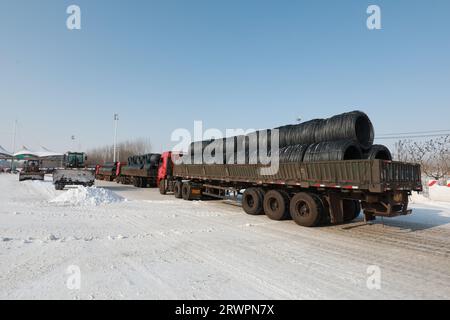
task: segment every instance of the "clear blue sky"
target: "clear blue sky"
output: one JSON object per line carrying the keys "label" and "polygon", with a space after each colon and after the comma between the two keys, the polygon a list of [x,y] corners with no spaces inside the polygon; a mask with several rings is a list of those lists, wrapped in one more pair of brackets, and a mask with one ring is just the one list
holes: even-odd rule
{"label": "clear blue sky", "polygon": [[[317,1],[215,0],[105,1],[95,0],[49,1],[0,0],[0,144],[11,150],[13,121],[19,119],[18,146],[25,144],[35,149],[41,145],[63,152],[71,147],[70,135],[74,134],[83,149],[112,142],[114,111],[120,114],[119,140],[137,137],[151,138],[155,152],[170,147],[170,133],[178,127],[192,129],[194,120],[203,120],[206,127],[224,128],[268,128],[294,122],[298,115],[305,120],[357,109],[367,112],[373,121],[377,133],[450,129],[450,0],[419,1],[341,0]],[[69,31],[66,27],[66,7],[71,4],[80,5],[82,12],[82,31]],[[366,27],[366,9],[369,4],[378,4],[382,11],[382,31],[369,31]]]}

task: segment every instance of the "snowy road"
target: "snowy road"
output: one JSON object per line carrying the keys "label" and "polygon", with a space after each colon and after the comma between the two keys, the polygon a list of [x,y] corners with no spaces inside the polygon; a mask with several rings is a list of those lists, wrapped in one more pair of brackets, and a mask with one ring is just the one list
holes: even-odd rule
{"label": "snowy road", "polygon": [[[156,189],[141,189],[110,183],[103,183],[106,188],[129,200],[95,206],[66,205],[49,201],[68,191],[54,191],[50,182],[18,182],[16,176],[0,174],[0,298],[87,299],[312,299],[330,298],[345,299],[354,298],[371,299],[394,298],[450,298],[450,207],[444,203],[413,203],[414,212],[411,216],[379,221],[371,225],[364,224],[361,220],[345,225],[315,228],[300,228],[291,221],[274,222],[263,216],[248,216],[238,207],[215,201],[188,202],[168,196],[161,196]],[[381,270],[381,289],[369,289],[366,283],[369,276],[366,269],[374,264]],[[80,269],[80,288],[67,287],[67,281],[73,276],[67,271]]]}

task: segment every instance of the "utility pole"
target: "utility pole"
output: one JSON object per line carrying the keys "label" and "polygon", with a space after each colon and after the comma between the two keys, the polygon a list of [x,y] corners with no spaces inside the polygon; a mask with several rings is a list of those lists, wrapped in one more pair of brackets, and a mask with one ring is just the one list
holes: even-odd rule
{"label": "utility pole", "polygon": [[71,142],[72,146],[71,145],[72,150],[70,151],[74,152],[76,151],[75,148],[76,150],[75,145],[75,139],[76,139],[75,135],[73,135],[71,136],[72,144]]}
{"label": "utility pole", "polygon": [[14,123],[14,127],[13,140],[13,149],[12,151],[13,155],[11,161],[11,172],[13,169],[14,160],[14,156],[16,149],[15,151],[16,147],[16,140],[17,124],[17,118]]}
{"label": "utility pole", "polygon": [[114,114],[114,143],[113,158],[113,162],[116,162],[116,158],[117,142],[117,131],[119,116],[118,114]]}

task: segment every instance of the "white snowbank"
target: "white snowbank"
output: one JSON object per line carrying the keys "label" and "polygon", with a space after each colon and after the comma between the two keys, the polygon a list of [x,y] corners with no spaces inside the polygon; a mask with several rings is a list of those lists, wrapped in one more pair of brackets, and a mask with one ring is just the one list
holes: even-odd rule
{"label": "white snowbank", "polygon": [[23,185],[31,187],[32,189],[40,194],[41,194],[47,199],[53,199],[57,194],[58,196],[59,192],[55,190],[55,188],[52,182],[50,181],[45,181],[35,180],[31,181],[30,180],[22,182]]}
{"label": "white snowbank", "polygon": [[450,187],[444,186],[440,186],[437,185],[430,187],[423,192],[419,194],[415,192],[412,193],[411,199],[411,203],[415,203],[436,204],[443,205],[447,208],[450,207]]}
{"label": "white snowbank", "polygon": [[78,186],[77,188],[71,189],[64,193],[58,196],[49,202],[56,203],[60,204],[80,206],[91,205],[97,206],[103,204],[115,203],[124,201],[124,198],[109,190],[103,188],[91,187]]}
{"label": "white snowbank", "polygon": [[410,198],[410,203],[415,204],[428,204],[432,202],[432,200],[428,198],[422,193],[413,192]]}
{"label": "white snowbank", "polygon": [[450,187],[445,186],[441,186],[435,185],[436,186],[429,187],[429,198],[434,201],[449,202],[450,202]]}

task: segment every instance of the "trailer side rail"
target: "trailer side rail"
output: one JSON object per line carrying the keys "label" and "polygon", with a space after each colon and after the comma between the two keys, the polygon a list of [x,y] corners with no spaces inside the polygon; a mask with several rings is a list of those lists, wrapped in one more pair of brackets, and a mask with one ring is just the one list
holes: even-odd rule
{"label": "trailer side rail", "polygon": [[378,160],[353,160],[349,161],[314,162],[310,163],[290,163],[280,164],[278,170],[271,175],[261,175],[260,170],[265,166],[256,164],[252,165],[229,164],[221,165],[183,164],[174,166],[174,176],[186,179],[194,179],[229,182],[237,182],[261,185],[265,184],[297,186],[304,188],[314,187],[319,188],[358,189],[376,193],[380,193],[391,190],[409,190],[422,191],[420,166],[415,164]]}

